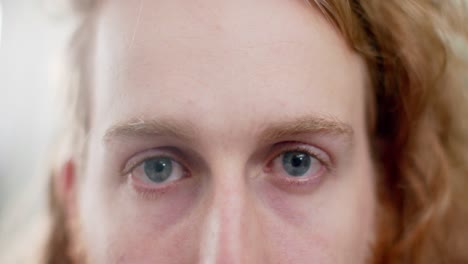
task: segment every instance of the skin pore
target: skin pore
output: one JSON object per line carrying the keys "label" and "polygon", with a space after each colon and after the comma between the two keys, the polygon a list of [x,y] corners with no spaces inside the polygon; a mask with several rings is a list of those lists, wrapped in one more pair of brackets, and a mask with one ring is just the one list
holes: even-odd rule
{"label": "skin pore", "polygon": [[[96,15],[90,76],[91,102],[90,128],[83,171],[71,185],[74,195],[68,206],[69,214],[78,216],[80,237],[74,237],[90,263],[365,263],[374,237],[374,217],[376,204],[373,169],[366,130],[365,97],[368,79],[365,63],[347,45],[344,39],[316,9],[300,0],[181,1],[177,0],[137,1],[112,0],[103,2]],[[303,175],[290,176],[285,165],[292,154],[298,162],[298,155],[305,159],[307,172]],[[169,166],[170,176],[159,182],[150,176]]]}

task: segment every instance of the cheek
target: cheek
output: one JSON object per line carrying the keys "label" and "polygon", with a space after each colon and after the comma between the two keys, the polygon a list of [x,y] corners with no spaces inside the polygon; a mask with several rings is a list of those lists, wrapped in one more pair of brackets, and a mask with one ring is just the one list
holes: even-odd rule
{"label": "cheek", "polygon": [[264,210],[265,232],[269,250],[274,250],[280,259],[279,263],[349,263],[349,258],[357,261],[352,263],[364,263],[369,254],[369,250],[374,236],[374,218],[375,204],[373,174],[369,161],[362,156],[355,159],[346,170],[340,170],[336,175],[332,175],[322,183],[312,195],[291,195],[270,185],[262,186],[260,192]]}
{"label": "cheek", "polygon": [[92,263],[139,263],[143,260],[152,261],[151,263],[180,263],[172,261],[179,260],[183,263],[189,263],[179,258],[188,258],[190,254],[180,255],[180,247],[190,252],[190,248],[197,245],[196,241],[188,241],[186,234],[193,234],[193,230],[188,232],[193,226],[187,224],[186,217],[191,214],[200,191],[195,182],[188,179],[182,187],[150,197],[143,194],[137,194],[130,184],[120,186],[116,189],[105,190],[112,187],[103,186],[99,181],[94,182],[90,181],[84,184],[95,184],[96,187],[82,186],[89,191],[81,193],[87,198],[82,202],[81,211],[81,219],[84,238],[85,252]]}
{"label": "cheek", "polygon": [[[193,248],[197,245],[196,241],[192,241],[188,239],[187,234],[195,235],[196,230],[187,219],[194,207],[195,202],[193,198],[198,196],[197,194],[198,190],[194,188],[181,188],[177,190],[163,194],[155,200],[149,200],[143,201],[141,197],[135,197],[128,199],[122,199],[122,204],[113,213],[116,219],[111,230],[109,230],[109,253],[105,258],[105,262],[130,263],[138,263],[144,260],[150,263],[189,263],[188,259],[194,259],[194,255],[190,252],[196,252]],[[184,254],[181,254],[181,249],[183,249]]]}
{"label": "cheek", "polygon": [[131,225],[130,229],[136,234],[144,234],[144,231],[154,231],[146,234],[154,234],[163,235],[166,231],[176,227],[193,208],[201,191],[196,182],[191,179],[187,179],[178,188],[157,194],[143,193],[137,194],[130,185],[122,187],[118,194],[120,202],[118,207],[112,206],[110,213],[115,216],[126,220],[120,228],[127,228],[127,225]]}

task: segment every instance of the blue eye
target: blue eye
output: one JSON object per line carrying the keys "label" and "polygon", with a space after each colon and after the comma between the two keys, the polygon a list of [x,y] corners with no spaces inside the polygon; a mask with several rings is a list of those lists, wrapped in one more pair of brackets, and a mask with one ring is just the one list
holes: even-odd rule
{"label": "blue eye", "polygon": [[291,143],[287,144],[279,145],[281,151],[272,151],[275,155],[273,159],[269,159],[265,167],[264,171],[275,185],[281,189],[288,192],[305,191],[310,191],[315,189],[315,188],[328,174],[331,163],[329,156],[326,152],[316,147],[309,145],[297,143]]}
{"label": "blue eye", "polygon": [[178,180],[187,176],[187,172],[182,165],[175,161],[171,158],[162,156],[163,157],[155,157],[149,158],[140,163],[139,165],[132,169],[131,174],[134,177],[144,182],[155,184],[160,184],[174,181]]}
{"label": "blue eye", "polygon": [[314,159],[308,154],[303,152],[292,151],[290,152],[285,152],[282,156],[282,166],[285,172],[291,176],[298,177],[305,175],[310,169],[311,168],[312,160],[310,159]]}
{"label": "blue eye", "polygon": [[145,173],[148,178],[149,179],[154,182],[159,183],[166,181],[171,175],[173,170],[173,163],[171,159],[163,157],[159,157],[161,158],[154,158],[147,160],[143,162],[144,170]]}

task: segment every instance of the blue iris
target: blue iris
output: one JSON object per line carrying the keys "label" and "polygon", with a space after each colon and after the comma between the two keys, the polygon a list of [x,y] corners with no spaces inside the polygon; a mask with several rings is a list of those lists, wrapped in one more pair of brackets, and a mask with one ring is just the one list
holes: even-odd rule
{"label": "blue iris", "polygon": [[311,163],[311,156],[308,154],[303,152],[291,151],[292,152],[287,152],[283,154],[282,163],[282,165],[285,171],[291,176],[297,177],[302,176],[310,169]]}
{"label": "blue iris", "polygon": [[166,181],[171,175],[173,170],[172,160],[170,158],[160,157],[158,158],[154,158],[144,161],[144,170],[146,175],[151,181],[159,183]]}

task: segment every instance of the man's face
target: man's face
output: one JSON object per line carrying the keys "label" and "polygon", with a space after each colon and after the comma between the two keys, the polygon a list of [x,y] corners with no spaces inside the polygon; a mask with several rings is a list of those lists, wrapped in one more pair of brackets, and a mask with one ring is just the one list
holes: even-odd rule
{"label": "man's face", "polygon": [[133,1],[105,1],[97,16],[90,78],[92,94],[91,125],[84,171],[78,186],[77,207],[85,251],[91,263],[364,263],[374,236],[374,217],[376,202],[374,195],[374,176],[366,133],[365,92],[368,78],[364,62],[348,48],[343,38],[319,12],[302,1],[261,0],[219,1],[200,0],[196,1]]}

